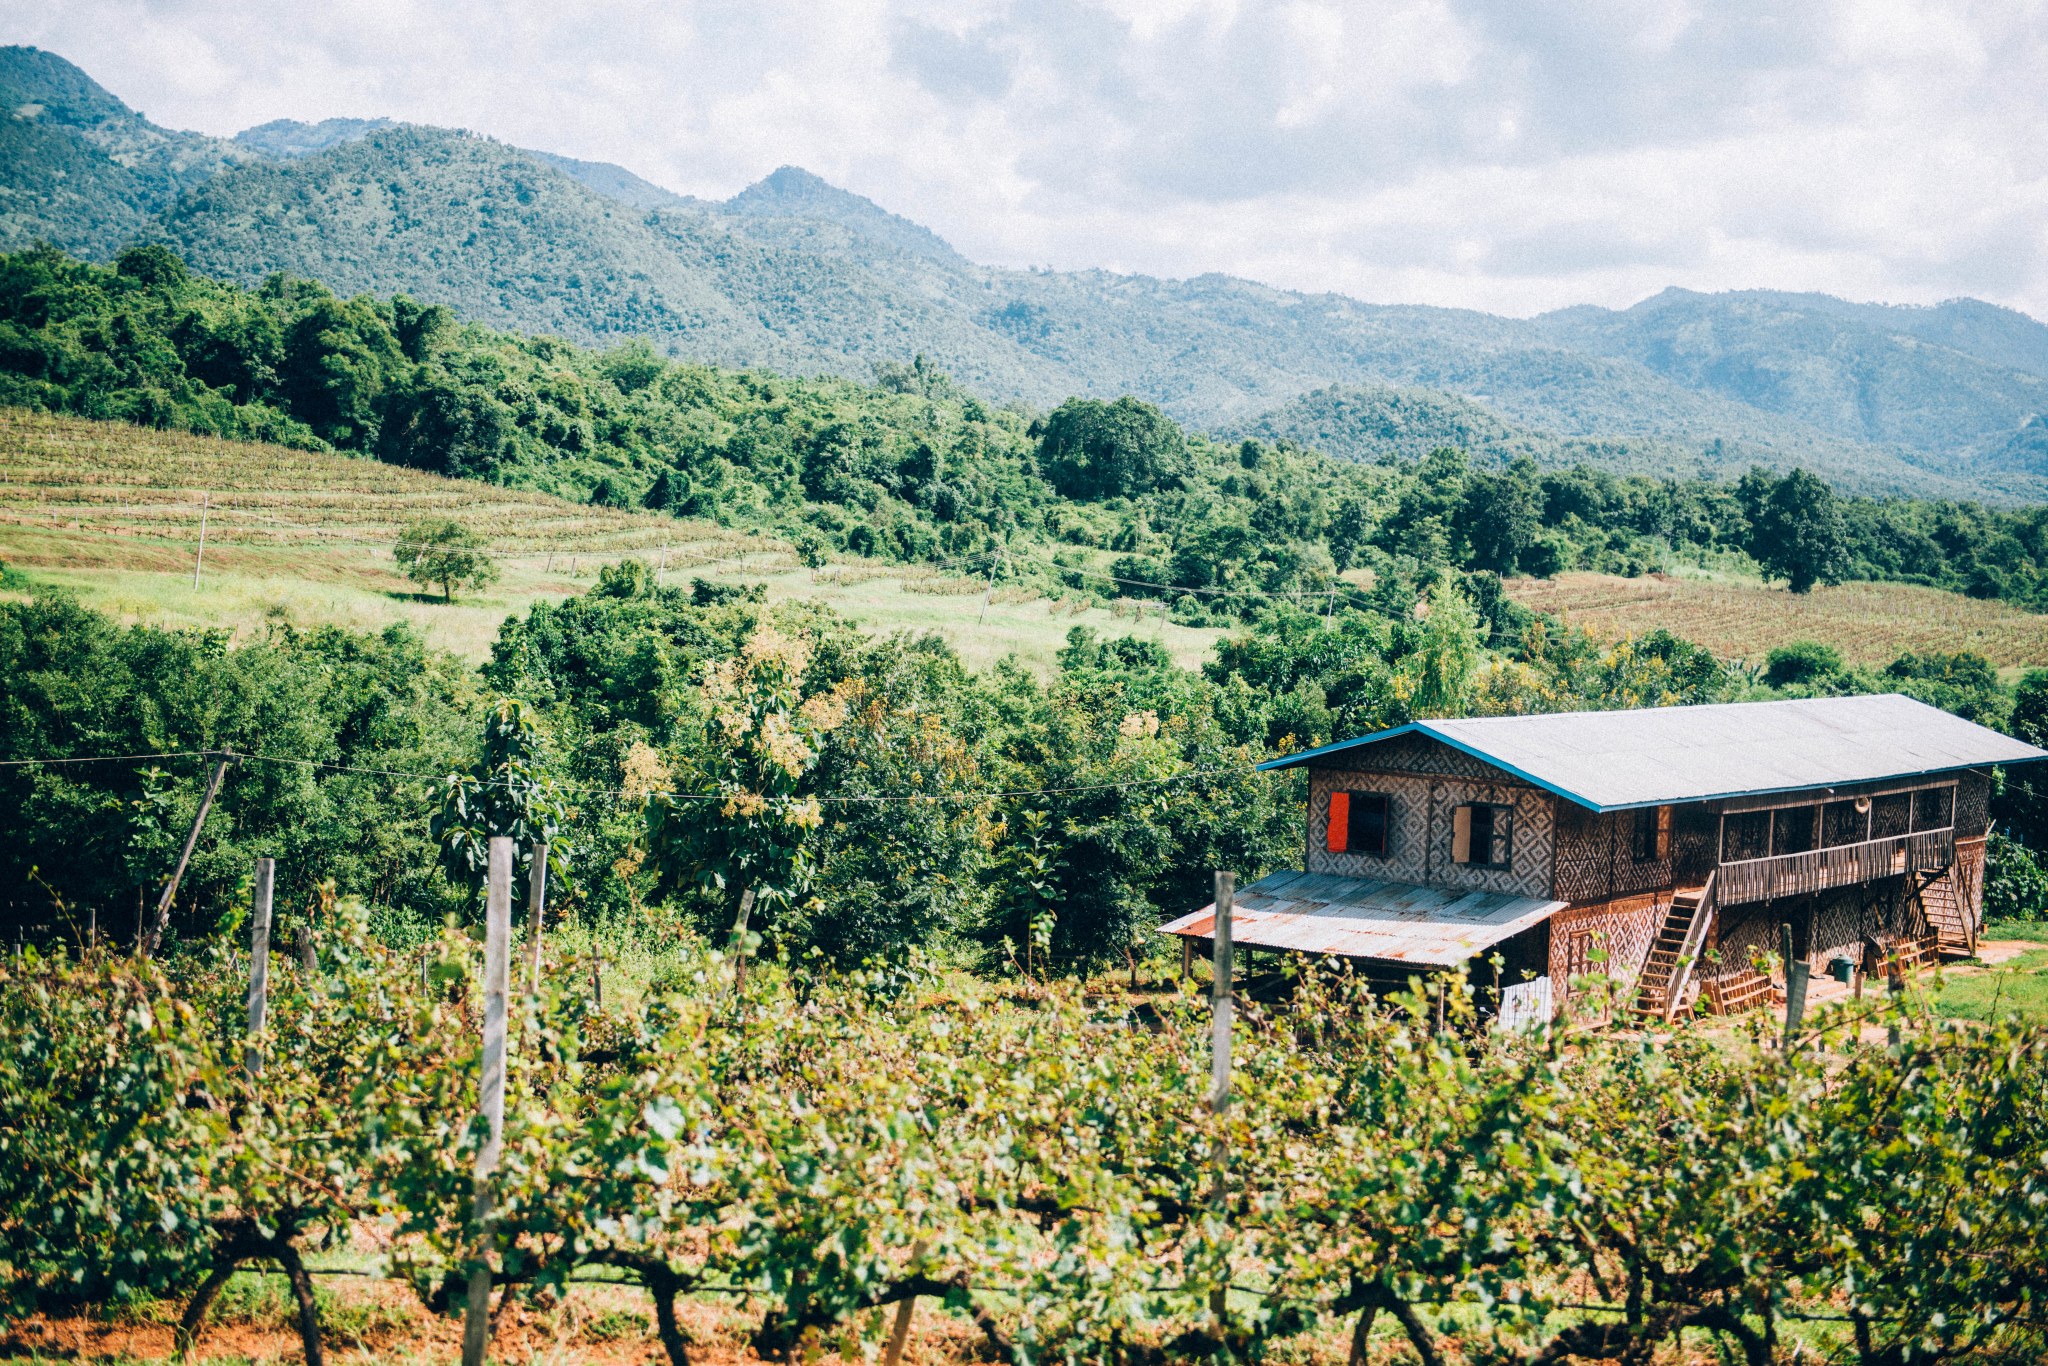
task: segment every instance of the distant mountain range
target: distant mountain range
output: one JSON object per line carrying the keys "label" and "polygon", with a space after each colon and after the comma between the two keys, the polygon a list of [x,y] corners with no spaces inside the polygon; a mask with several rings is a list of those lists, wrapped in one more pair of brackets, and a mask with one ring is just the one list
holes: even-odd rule
{"label": "distant mountain range", "polygon": [[1756,463],[1809,466],[1848,492],[2036,500],[2048,495],[2048,326],[1975,299],[1908,308],[1760,290],[1708,295],[1672,289],[1623,311],[1578,306],[1528,320],[1285,291],[1218,274],[1177,281],[1096,271],[1017,271],[975,265],[928,229],[790,166],[720,203],[671,192],[617,166],[515,148],[475,134],[371,119],[279,120],[225,140],[159,128],[56,55],[18,46],[0,50],[0,250],[44,240],[104,260],[135,239],[165,241],[206,273],[253,283],[278,270],[319,279],[342,294],[406,292],[487,323],[598,344],[646,336],[667,354],[802,373],[868,374],[873,365],[924,353],[987,399],[1050,407],[1070,396],[1139,395],[1184,421],[1223,433],[1285,437],[1353,458],[1416,454],[1438,440],[1464,443],[1482,460],[1529,456],[1637,472],[1722,476]]}

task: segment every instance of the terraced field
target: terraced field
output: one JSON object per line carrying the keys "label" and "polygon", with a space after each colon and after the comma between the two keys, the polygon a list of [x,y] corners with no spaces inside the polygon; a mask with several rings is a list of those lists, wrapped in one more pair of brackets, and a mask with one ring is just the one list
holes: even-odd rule
{"label": "terraced field", "polygon": [[2048,616],[1915,585],[1866,583],[1817,588],[1805,596],[1757,585],[1659,576],[1626,579],[1608,575],[1566,574],[1554,580],[1509,581],[1506,591],[1525,606],[1619,634],[1638,633],[1662,627],[1705,646],[1724,658],[1760,661],[1771,648],[1795,640],[1816,640],[1835,646],[1850,663],[1880,667],[1907,651],[1972,649],[2002,667],[2048,667]]}
{"label": "terraced field", "polygon": [[[1099,600],[1075,593],[1051,602],[1026,588],[997,593],[982,613],[983,579],[851,558],[812,573],[777,536],[643,512],[589,507],[541,494],[446,478],[371,461],[0,408],[0,560],[78,592],[82,601],[131,623],[222,629],[241,640],[282,624],[301,627],[331,622],[366,631],[409,620],[435,644],[482,661],[503,619],[533,601],[586,591],[601,565],[631,555],[659,568],[670,583],[693,577],[767,583],[771,600],[792,597],[822,601],[873,630],[936,631],[975,669],[1008,655],[1044,672],[1076,622],[1119,634],[1136,629],[1161,642],[1183,665],[1199,664],[1220,632],[1182,627],[1150,615],[1138,626]],[[455,519],[486,538],[504,577],[489,590],[444,605],[401,576],[391,548],[407,521],[428,514]]]}

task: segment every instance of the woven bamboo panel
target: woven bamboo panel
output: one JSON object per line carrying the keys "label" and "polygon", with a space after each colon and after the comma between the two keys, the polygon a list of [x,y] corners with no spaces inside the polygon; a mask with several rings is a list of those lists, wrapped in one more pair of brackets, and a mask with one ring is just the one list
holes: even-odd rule
{"label": "woven bamboo panel", "polygon": [[1963,775],[1958,784],[1956,801],[1955,829],[1958,840],[1977,838],[1985,834],[1990,826],[1989,804],[1991,785],[1989,775],[1970,772]]}
{"label": "woven bamboo panel", "polygon": [[[1549,794],[1512,780],[1461,779],[1402,772],[1311,769],[1307,845],[1307,871],[1544,898],[1550,897],[1553,801]],[[1509,868],[1492,870],[1452,862],[1452,809],[1470,801],[1513,806],[1515,823]],[[1389,798],[1389,848],[1385,857],[1328,852],[1329,797],[1334,790],[1385,793]]]}
{"label": "woven bamboo panel", "polygon": [[[1639,974],[1667,910],[1669,901],[1652,895],[1636,895],[1560,911],[1550,922],[1550,970],[1554,991],[1560,1000],[1571,996],[1570,977],[1590,972],[1601,972],[1626,986]],[[1604,964],[1591,964],[1586,956],[1590,946],[1598,944],[1608,954]]]}

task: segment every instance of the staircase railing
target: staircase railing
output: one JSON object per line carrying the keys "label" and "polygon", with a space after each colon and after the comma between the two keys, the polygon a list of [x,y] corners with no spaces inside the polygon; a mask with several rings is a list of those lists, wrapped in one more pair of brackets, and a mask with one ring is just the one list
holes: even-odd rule
{"label": "staircase railing", "polygon": [[1671,1023],[1690,977],[1692,966],[1703,946],[1714,916],[1717,870],[1711,872],[1703,885],[1666,991],[1663,1016],[1665,1024]]}

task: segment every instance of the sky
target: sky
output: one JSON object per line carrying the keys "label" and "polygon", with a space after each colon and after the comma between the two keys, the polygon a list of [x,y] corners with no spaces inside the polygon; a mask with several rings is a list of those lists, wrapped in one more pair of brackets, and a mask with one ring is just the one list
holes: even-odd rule
{"label": "sky", "polygon": [[466,128],[523,146],[619,164],[675,191],[723,199],[783,164],[798,165],[935,230],[971,259],[994,265],[1108,269],[1175,277],[1221,272],[1294,289],[1521,315],[1587,302],[1621,308],[1666,288],[1816,290],[1859,300],[1926,304],[1965,294],[2048,317],[2048,3],[1630,3],[1625,0],[1406,0],[1351,4],[1088,0],[823,0],[812,4],[530,0],[158,0],[0,0],[0,39],[57,52],[157,123],[225,136],[273,118],[380,117]]}

